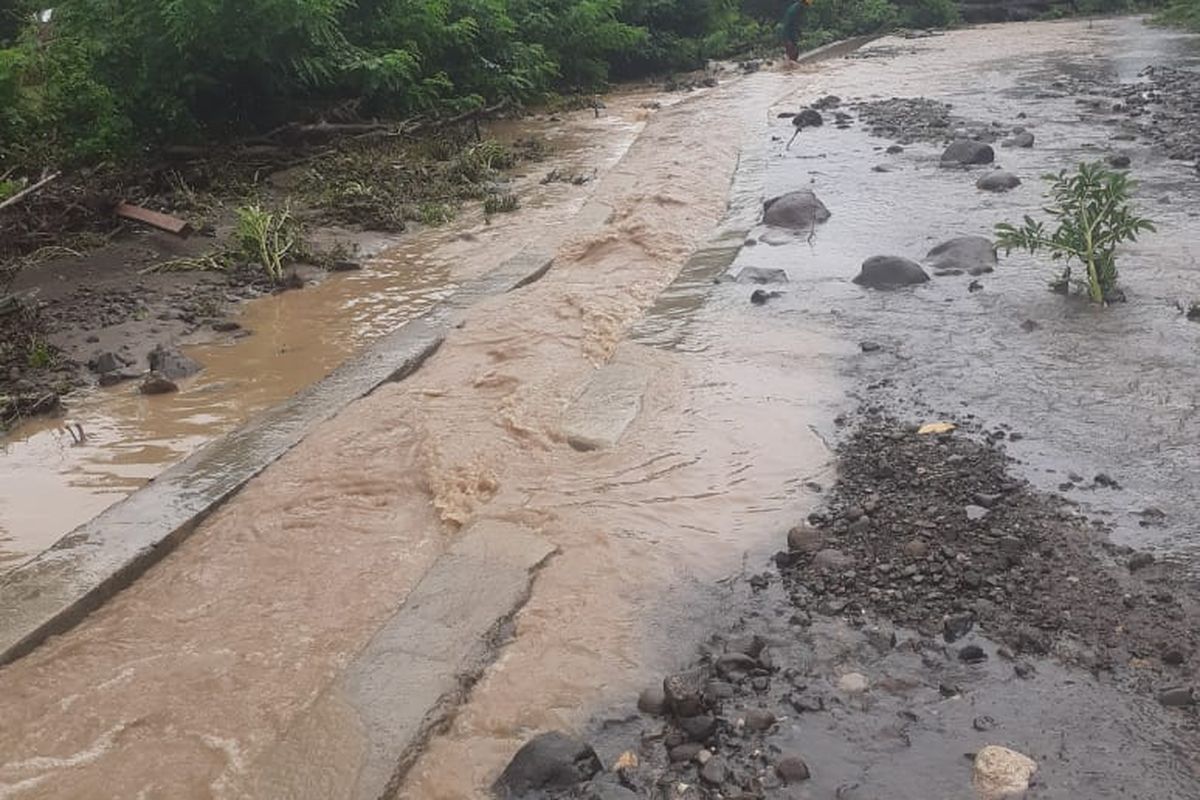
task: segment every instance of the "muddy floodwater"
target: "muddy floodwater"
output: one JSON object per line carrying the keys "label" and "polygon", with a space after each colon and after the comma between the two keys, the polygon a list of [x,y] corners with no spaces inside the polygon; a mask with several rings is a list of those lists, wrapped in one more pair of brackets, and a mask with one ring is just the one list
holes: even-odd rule
{"label": "muddy floodwater", "polygon": [[[462,529],[500,521],[534,530],[557,548],[513,625],[513,635],[446,730],[432,738],[397,795],[418,800],[480,797],[522,741],[542,729],[583,727],[592,716],[628,704],[642,685],[688,659],[727,603],[722,581],[762,568],[787,528],[814,508],[830,473],[834,418],[879,385],[898,403],[975,414],[1022,436],[1009,444],[1027,478],[1054,489],[1073,471],[1089,479],[1066,493],[1114,521],[1121,539],[1188,562],[1197,548],[1198,326],[1174,309],[1175,300],[1200,297],[1191,244],[1200,239],[1196,179],[1189,169],[1129,142],[1140,203],[1161,231],[1128,249],[1121,267],[1128,303],[1101,310],[1048,292],[1049,266],[1026,257],[1003,258],[994,274],[938,277],[913,291],[875,294],[850,283],[863,259],[880,254],[918,258],[945,238],[983,233],[1040,206],[1040,175],[1113,150],[1111,124],[1050,87],[1062,75],[1099,71],[1133,81],[1146,64],[1194,64],[1196,39],[1121,19],[986,27],[915,39],[884,38],[846,58],[746,76],[649,113],[635,105],[605,146],[579,155],[606,167],[578,203],[534,204],[492,231],[395,251],[375,271],[404,259],[416,265],[401,284],[368,274],[316,288],[340,298],[327,304],[308,290],[251,307],[253,337],[222,354],[204,351],[212,376],[247,382],[277,349],[317,348],[290,368],[300,383],[327,369],[359,338],[417,312],[464,277],[462,262],[540,240],[556,253],[548,275],[518,292],[480,302],[418,373],[350,405],[252,482],[173,553],[78,626],[0,672],[0,798],[106,797],[198,798],[243,796],[261,761]],[[894,154],[860,122],[806,130],[787,148],[793,125],[780,116],[831,93],[851,103],[900,96],[942,99],[963,119],[1028,127],[1038,138],[1033,149],[997,149],[999,162],[1024,182],[1005,195],[975,189],[979,172],[939,168],[940,144],[916,141]],[[637,414],[616,445],[583,452],[570,445],[566,424],[597,375],[615,366],[645,386]],[[154,424],[155,407],[117,395],[96,402],[154,446],[173,452],[237,420],[204,404],[200,384],[174,400],[189,411]],[[799,188],[813,188],[833,213],[812,235],[781,237],[758,226],[762,198]],[[66,454],[84,497],[106,480],[125,490],[148,475],[130,444],[138,469],[82,464],[50,430],[14,443],[12,455],[42,465],[35,447]],[[749,303],[752,286],[717,279],[746,266],[782,268],[790,278],[763,307]],[[327,342],[320,326],[297,325],[288,303],[309,304],[308,315],[358,308]],[[1089,684],[1058,695],[1070,677],[1051,671],[1038,691],[1084,705],[1103,695]],[[1113,751],[1149,736],[1141,722],[1102,730]],[[363,746],[351,730],[327,747],[351,760]],[[1142,528],[1132,511],[1161,508],[1162,525]],[[1100,471],[1117,479],[1121,489],[1082,488]],[[1188,786],[1164,760],[1159,786]],[[838,737],[821,737],[821,757],[837,757]],[[257,365],[233,367],[239,347]]]}
{"label": "muddy floodwater", "polygon": [[[361,272],[333,274],[316,286],[247,302],[236,321],[251,334],[242,338],[194,335],[183,340],[187,352],[204,366],[203,372],[182,384],[182,391],[169,397],[140,395],[132,383],[78,392],[69,399],[66,418],[32,419],[0,439],[0,482],[7,488],[0,498],[0,572],[26,560],[204,444],[327,375],[333,368],[381,335],[414,318],[452,294],[460,283],[482,274],[526,246],[531,227],[549,244],[591,193],[591,184],[540,183],[551,169],[587,177],[605,171],[618,160],[648,118],[642,93],[616,98],[604,118],[578,114],[565,124],[539,120],[497,123],[489,134],[504,139],[520,136],[544,136],[554,153],[547,161],[527,164],[512,180],[524,199],[520,219],[502,215],[487,221],[471,210],[451,224],[398,237],[356,238],[374,254]],[[87,438],[79,444],[63,424],[80,424]]]}

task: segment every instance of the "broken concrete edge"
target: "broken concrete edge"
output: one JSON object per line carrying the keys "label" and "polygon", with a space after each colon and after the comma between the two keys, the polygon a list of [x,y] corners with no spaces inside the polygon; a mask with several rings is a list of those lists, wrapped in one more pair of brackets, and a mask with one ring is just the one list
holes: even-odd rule
{"label": "broken concrete edge", "polygon": [[238,771],[236,797],[279,798],[299,796],[319,784],[325,795],[357,800],[392,798],[431,738],[447,729],[459,709],[511,639],[515,620],[531,597],[536,577],[559,549],[527,526],[496,520],[478,521],[453,539],[366,640],[292,718],[272,745]]}
{"label": "broken concrete edge", "polygon": [[[533,283],[549,272],[552,256],[522,251],[491,273],[473,282],[416,318],[410,320],[341,365],[329,375],[232,432],[210,442],[139,489],[69,533],[46,550],[0,578],[0,668],[30,653],[49,637],[65,633],[130,584],[186,540],[207,517],[235,495],[248,482],[298,444],[310,430],[384,384],[398,382],[412,375],[437,351],[452,326],[452,311],[464,309],[481,297],[505,293]],[[140,528],[141,536],[128,535]]]}
{"label": "broken concrete edge", "polygon": [[500,650],[512,637],[512,628],[517,616],[531,598],[536,575],[560,551],[553,547],[538,561],[529,567],[529,579],[523,591],[512,606],[498,618],[479,640],[474,648],[466,654],[456,676],[456,687],[441,696],[436,704],[427,711],[419,728],[403,747],[391,778],[377,795],[368,786],[368,792],[382,800],[397,796],[401,784],[431,738],[446,732],[453,720],[453,712],[466,702],[475,686],[498,657]]}

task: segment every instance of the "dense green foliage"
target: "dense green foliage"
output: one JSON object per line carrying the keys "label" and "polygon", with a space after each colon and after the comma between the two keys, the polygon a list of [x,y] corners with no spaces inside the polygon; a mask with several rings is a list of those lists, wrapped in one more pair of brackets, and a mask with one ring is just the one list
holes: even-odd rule
{"label": "dense green foliage", "polygon": [[1200,31],[1200,0],[1177,0],[1169,3],[1166,9],[1157,19],[1162,22],[1195,31]]}
{"label": "dense green foliage", "polygon": [[[787,0],[61,0],[53,4],[0,0],[0,174],[12,164],[30,169],[121,159],[165,143],[209,140],[264,129],[284,121],[332,115],[366,118],[459,112],[502,100],[532,102],[552,92],[593,90],[611,79],[700,67],[706,60],[777,43],[775,32]],[[937,25],[954,21],[953,0],[902,0],[900,7],[886,0],[816,0],[805,21],[806,45],[906,24]],[[36,21],[33,9],[53,5],[50,21]]]}
{"label": "dense green foliage", "polygon": [[1072,280],[1071,266],[1076,262],[1084,268],[1086,274],[1077,281],[1093,302],[1104,302],[1114,294],[1117,282],[1116,249],[1123,242],[1135,241],[1140,233],[1156,230],[1154,224],[1148,219],[1137,216],[1130,201],[1133,186],[1126,173],[1107,169],[1101,162],[1080,164],[1076,172],[1062,172],[1045,176],[1050,185],[1048,194],[1050,202],[1045,211],[1057,225],[1050,231],[1044,223],[1026,215],[1021,225],[1002,223],[996,226],[996,245],[1008,252],[1018,248],[1034,254],[1045,249],[1053,260],[1065,266],[1055,285],[1068,286]]}

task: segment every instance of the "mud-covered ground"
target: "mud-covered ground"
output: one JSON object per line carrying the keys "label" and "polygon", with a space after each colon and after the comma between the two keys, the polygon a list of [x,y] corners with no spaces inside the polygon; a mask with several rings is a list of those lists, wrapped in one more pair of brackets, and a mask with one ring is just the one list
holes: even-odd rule
{"label": "mud-covered ground", "polygon": [[[501,201],[508,196],[502,170],[541,159],[546,151],[542,140],[525,139],[506,145],[482,139],[469,127],[417,141],[382,137],[249,148],[246,153],[200,154],[135,175],[73,178],[8,211],[0,222],[11,234],[0,254],[0,289],[8,289],[0,322],[0,426],[7,427],[24,416],[58,410],[69,392],[118,376],[143,373],[149,350],[210,329],[226,335],[247,335],[227,318],[238,302],[270,292],[300,288],[332,269],[351,269],[410,225],[435,225],[451,219],[466,202],[493,200],[496,213],[517,208]],[[235,239],[236,209],[253,203],[289,215],[300,240],[283,281],[273,281]],[[179,237],[120,219],[112,213],[117,197],[186,220],[194,234]],[[109,352],[123,365],[120,370],[96,371],[95,361]],[[62,218],[62,227],[54,230],[51,221]]]}

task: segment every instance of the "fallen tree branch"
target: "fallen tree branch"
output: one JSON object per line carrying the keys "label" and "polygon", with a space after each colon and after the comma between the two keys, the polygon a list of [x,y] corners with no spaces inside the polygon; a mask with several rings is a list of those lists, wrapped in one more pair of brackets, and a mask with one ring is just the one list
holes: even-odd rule
{"label": "fallen tree branch", "polygon": [[56,180],[60,177],[61,173],[56,172],[28,187],[18,192],[2,202],[0,202],[0,210],[16,204],[24,198]]}

